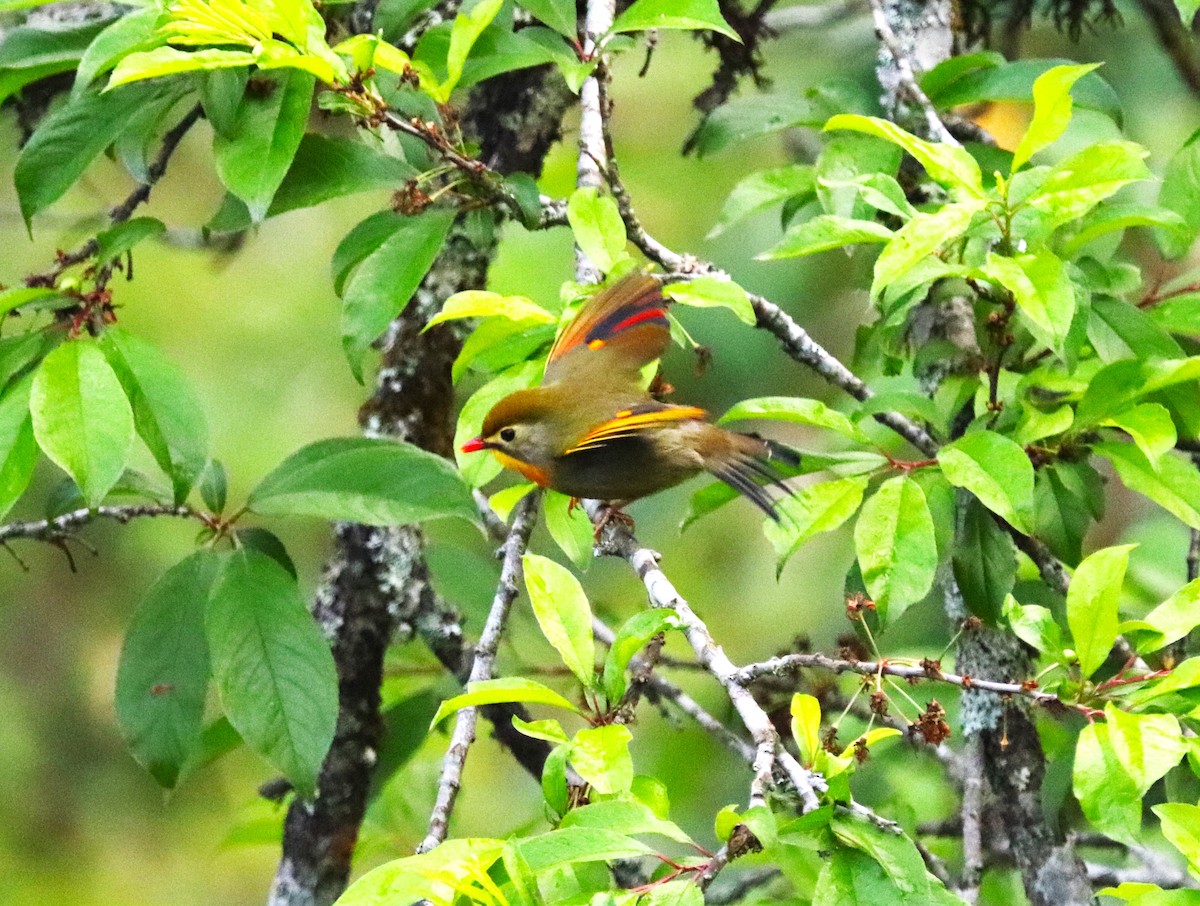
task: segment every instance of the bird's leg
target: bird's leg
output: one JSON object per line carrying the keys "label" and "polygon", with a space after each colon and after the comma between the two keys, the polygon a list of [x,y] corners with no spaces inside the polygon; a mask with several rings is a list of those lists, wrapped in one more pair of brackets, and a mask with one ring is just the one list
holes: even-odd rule
{"label": "bird's leg", "polygon": [[594,540],[598,543],[604,530],[611,522],[617,522],[623,525],[632,532],[635,526],[635,520],[615,505],[606,503],[600,516],[595,525]]}
{"label": "bird's leg", "polygon": [[575,509],[582,505],[582,498],[573,496],[569,498],[567,513],[568,516],[572,515]]}

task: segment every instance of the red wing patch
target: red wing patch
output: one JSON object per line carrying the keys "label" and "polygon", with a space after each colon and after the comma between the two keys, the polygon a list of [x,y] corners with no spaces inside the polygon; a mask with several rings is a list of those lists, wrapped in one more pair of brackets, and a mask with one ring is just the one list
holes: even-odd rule
{"label": "red wing patch", "polygon": [[707,418],[707,412],[701,408],[689,406],[663,406],[659,404],[650,404],[616,412],[613,418],[592,428],[564,453],[569,454],[598,447],[610,441],[635,435],[640,432],[664,423]]}
{"label": "red wing patch", "polygon": [[594,350],[600,349],[619,339],[621,334],[641,325],[660,328],[666,333],[669,329],[664,300],[657,280],[645,273],[636,272],[598,293],[585,303],[575,317],[554,342],[547,361],[551,365],[573,350],[582,346]]}

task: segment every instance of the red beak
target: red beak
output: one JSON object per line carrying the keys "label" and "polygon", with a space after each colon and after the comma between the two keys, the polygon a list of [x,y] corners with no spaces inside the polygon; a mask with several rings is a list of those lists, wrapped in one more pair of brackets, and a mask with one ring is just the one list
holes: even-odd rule
{"label": "red beak", "polygon": [[477,437],[462,445],[461,452],[468,453],[478,452],[484,450],[486,447],[485,443],[482,437]]}

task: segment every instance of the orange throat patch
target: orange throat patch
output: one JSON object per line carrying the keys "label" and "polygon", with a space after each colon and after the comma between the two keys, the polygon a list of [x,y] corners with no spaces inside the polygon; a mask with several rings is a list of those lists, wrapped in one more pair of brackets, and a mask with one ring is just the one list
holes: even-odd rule
{"label": "orange throat patch", "polygon": [[492,450],[493,454],[503,467],[517,472],[544,489],[549,486],[550,477],[546,472],[531,464],[510,456],[498,450]]}

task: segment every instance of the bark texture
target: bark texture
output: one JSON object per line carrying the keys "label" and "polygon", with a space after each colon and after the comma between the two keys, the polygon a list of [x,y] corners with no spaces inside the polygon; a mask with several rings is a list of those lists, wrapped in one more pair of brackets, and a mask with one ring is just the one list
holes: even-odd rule
{"label": "bark texture", "polygon": [[[285,822],[282,857],[269,895],[270,906],[329,906],[345,888],[382,733],[379,693],[385,649],[397,633],[422,636],[452,673],[465,678],[473,658],[456,615],[440,602],[429,584],[422,534],[418,526],[383,528],[341,524],[335,528],[336,547],[315,598],[313,612],[331,642],[339,674],[340,709],[335,737],[320,776],[316,799],[293,802]],[[461,346],[461,335],[449,328],[421,334],[421,329],[447,296],[462,289],[483,288],[494,247],[479,248],[456,229],[417,293],[382,341],[383,358],[373,394],[359,414],[364,434],[403,439],[444,455],[450,454],[454,423],[451,366]],[[540,173],[543,157],[559,135],[561,118],[572,98],[558,75],[549,69],[535,69],[492,80],[474,91],[463,119],[463,130],[482,146],[484,160],[499,171]],[[484,709],[521,764],[539,774],[545,746],[511,731],[511,708]]]}

